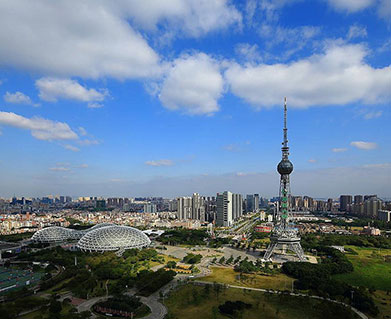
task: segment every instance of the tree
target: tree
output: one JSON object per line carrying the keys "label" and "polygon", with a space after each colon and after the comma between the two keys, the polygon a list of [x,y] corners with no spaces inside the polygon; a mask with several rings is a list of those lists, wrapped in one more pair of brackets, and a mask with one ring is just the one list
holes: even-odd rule
{"label": "tree", "polygon": [[176,268],[177,264],[175,261],[171,261],[167,262],[167,263],[166,267],[172,269]]}
{"label": "tree", "polygon": [[61,312],[62,308],[61,302],[60,302],[56,300],[52,300],[50,303],[49,310],[50,313],[57,314]]}
{"label": "tree", "polygon": [[225,258],[226,257],[222,256],[219,261],[220,264],[223,264],[225,262]]}

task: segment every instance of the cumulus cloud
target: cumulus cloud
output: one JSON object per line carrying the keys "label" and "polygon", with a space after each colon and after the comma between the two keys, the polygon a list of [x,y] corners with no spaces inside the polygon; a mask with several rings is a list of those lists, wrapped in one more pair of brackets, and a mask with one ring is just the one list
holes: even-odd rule
{"label": "cumulus cloud", "polygon": [[29,105],[38,106],[38,104],[34,104],[29,96],[24,94],[24,93],[17,91],[15,93],[11,93],[7,91],[4,96],[4,100],[8,103],[19,104],[25,104]]}
{"label": "cumulus cloud", "polygon": [[158,54],[150,47],[145,39],[129,25],[130,10],[122,10],[127,7],[126,1],[98,1],[93,0],[81,1],[73,1],[61,0],[53,2],[48,2],[44,0],[31,1],[25,0],[17,1],[8,0],[0,2],[0,42],[2,46],[0,53],[0,60],[6,65],[23,69],[37,71],[41,73],[65,77],[77,76],[92,78],[104,77],[125,78],[142,78],[157,75],[160,71]]}
{"label": "cumulus cloud", "polygon": [[72,145],[68,144],[64,146],[64,148],[71,151],[76,152],[80,151],[80,149]]}
{"label": "cumulus cloud", "polygon": [[338,153],[342,152],[346,152],[347,150],[347,148],[332,148],[332,152]]}
{"label": "cumulus cloud", "polygon": [[359,11],[367,8],[375,4],[377,0],[327,0],[330,6],[339,11],[343,11],[348,12],[350,13]]}
{"label": "cumulus cloud", "polygon": [[25,0],[18,1],[6,0],[0,2],[0,41],[2,45],[0,52],[0,60],[13,67],[36,71],[54,76],[69,77],[77,76],[87,78],[113,77],[118,79],[154,77],[161,73],[160,57],[151,47],[146,40],[134,27],[140,28],[144,31],[171,33],[175,35],[198,37],[212,31],[223,29],[231,25],[241,26],[241,13],[226,0],[178,0],[166,1],[156,0],[106,1],[96,0],[76,1],[60,0],[53,2],[42,0],[31,1]]}
{"label": "cumulus cloud", "polygon": [[369,52],[361,45],[341,45],[333,44],[327,48],[323,54],[318,54],[287,64],[263,64],[242,66],[236,63],[231,64],[225,72],[225,77],[230,86],[232,92],[257,108],[274,106],[283,104],[281,96],[288,96],[288,102],[291,107],[303,108],[311,106],[342,105],[359,101],[366,104],[381,103],[390,99],[391,95],[390,85],[391,81],[391,67],[377,68],[372,67],[363,60]]}
{"label": "cumulus cloud", "polygon": [[347,36],[348,39],[361,38],[366,38],[367,36],[367,31],[365,27],[357,25],[354,25],[350,26]]}
{"label": "cumulus cloud", "polygon": [[188,36],[197,37],[214,30],[223,29],[233,24],[240,25],[242,18],[240,12],[226,0],[175,0],[171,1],[151,0],[143,1],[134,0],[121,3],[121,10],[126,10],[132,20],[136,25],[148,30],[156,30],[158,25],[163,28],[178,31]]}
{"label": "cumulus cloud", "polygon": [[43,100],[53,102],[57,101],[59,98],[79,101],[86,102],[103,101],[105,97],[108,93],[107,90],[101,90],[89,89],[81,85],[75,80],[54,78],[41,78],[36,81],[36,86],[39,91],[39,97]]}
{"label": "cumulus cloud", "polygon": [[377,148],[378,145],[377,144],[373,142],[358,141],[354,141],[350,143],[350,145],[359,149],[364,150],[371,150]]}
{"label": "cumulus cloud", "polygon": [[151,166],[159,167],[160,166],[170,166],[174,165],[174,162],[172,160],[166,159],[161,159],[163,160],[147,161],[145,163],[146,165]]}
{"label": "cumulus cloud", "polygon": [[36,138],[42,140],[67,140],[78,139],[78,135],[71,129],[67,123],[54,121],[37,117],[27,118],[11,112],[0,112],[0,124],[11,126],[23,129],[31,130],[31,135]]}
{"label": "cumulus cloud", "polygon": [[160,93],[159,98],[165,107],[171,110],[179,110],[189,114],[210,114],[219,110],[218,100],[222,94],[223,90],[223,78],[220,72],[220,67],[218,62],[209,56],[203,53],[199,53],[192,55],[186,55],[179,58],[174,61],[169,69],[165,78],[163,81]]}

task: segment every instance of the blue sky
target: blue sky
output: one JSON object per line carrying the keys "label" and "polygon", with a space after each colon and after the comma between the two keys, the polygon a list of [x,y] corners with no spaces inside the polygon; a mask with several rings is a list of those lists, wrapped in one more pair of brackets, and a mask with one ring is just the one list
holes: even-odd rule
{"label": "blue sky", "polygon": [[292,178],[292,193],[319,197],[335,197],[342,193],[374,193],[390,198],[391,170],[390,104],[391,100],[391,0],[271,0],[225,1],[221,0],[121,1],[0,1],[0,148],[0,197],[57,194],[76,196],[180,196],[197,192],[207,195],[226,190],[243,193],[257,193],[269,197],[278,194],[278,175],[275,169],[281,155],[283,97],[288,99],[288,121],[291,158],[295,168]]}

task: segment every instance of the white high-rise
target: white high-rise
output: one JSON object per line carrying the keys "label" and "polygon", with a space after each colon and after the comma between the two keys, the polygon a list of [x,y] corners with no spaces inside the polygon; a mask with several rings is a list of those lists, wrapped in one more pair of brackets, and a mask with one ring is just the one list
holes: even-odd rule
{"label": "white high-rise", "polygon": [[197,193],[193,193],[192,198],[192,217],[190,218],[204,222],[205,220],[205,202],[203,198]]}
{"label": "white high-rise", "polygon": [[178,201],[177,208],[178,216],[177,216],[179,220],[184,220],[191,219],[192,217],[192,197],[180,197],[176,200]]}
{"label": "white high-rise", "polygon": [[242,195],[238,194],[234,194],[226,190],[225,192],[217,194],[217,216],[216,225],[221,226],[228,227],[232,225],[234,220],[235,220],[242,216],[243,209],[242,204],[243,204]]}

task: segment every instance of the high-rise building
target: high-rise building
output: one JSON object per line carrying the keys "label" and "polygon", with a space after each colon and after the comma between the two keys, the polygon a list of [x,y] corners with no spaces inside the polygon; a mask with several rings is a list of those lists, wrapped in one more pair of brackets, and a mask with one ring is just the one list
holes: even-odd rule
{"label": "high-rise building", "polygon": [[260,201],[259,194],[249,194],[251,195],[246,195],[246,211],[247,213],[254,212],[258,210],[259,210]]}
{"label": "high-rise building", "polygon": [[179,220],[184,220],[191,219],[192,215],[192,197],[179,197],[177,200],[177,216]]}
{"label": "high-rise building", "polygon": [[197,193],[193,193],[192,198],[192,219],[201,220],[199,221],[204,222],[205,220],[205,203],[203,197],[202,197]]}
{"label": "high-rise building", "polygon": [[246,212],[253,212],[254,208],[254,195],[246,195]]}
{"label": "high-rise building", "polygon": [[370,218],[376,219],[378,216],[378,212],[382,207],[382,201],[376,197],[370,197],[369,199],[364,202],[364,215],[365,215]]}
{"label": "high-rise building", "polygon": [[260,204],[259,199],[259,194],[254,194],[254,211],[258,211],[259,209],[259,202]]}
{"label": "high-rise building", "polygon": [[352,203],[352,196],[350,195],[341,195],[340,198],[340,211],[349,211]]}
{"label": "high-rise building", "polygon": [[389,222],[391,221],[391,211],[385,210],[378,210],[378,219],[382,221]]}
{"label": "high-rise building", "polygon": [[145,205],[144,203],[144,210],[143,208],[144,213],[156,213],[157,211],[157,205],[155,204],[150,203],[146,203]]}
{"label": "high-rise building", "polygon": [[333,209],[333,199],[331,198],[330,197],[327,201],[327,211],[332,211]]}
{"label": "high-rise building", "polygon": [[216,225],[221,226],[228,227],[232,225],[234,220],[242,216],[242,195],[238,194],[234,194],[228,191],[224,191],[226,192],[216,194],[218,195],[216,200],[217,204]]}
{"label": "high-rise building", "polygon": [[363,203],[363,196],[361,195],[355,195],[354,198],[354,204],[359,204]]}

